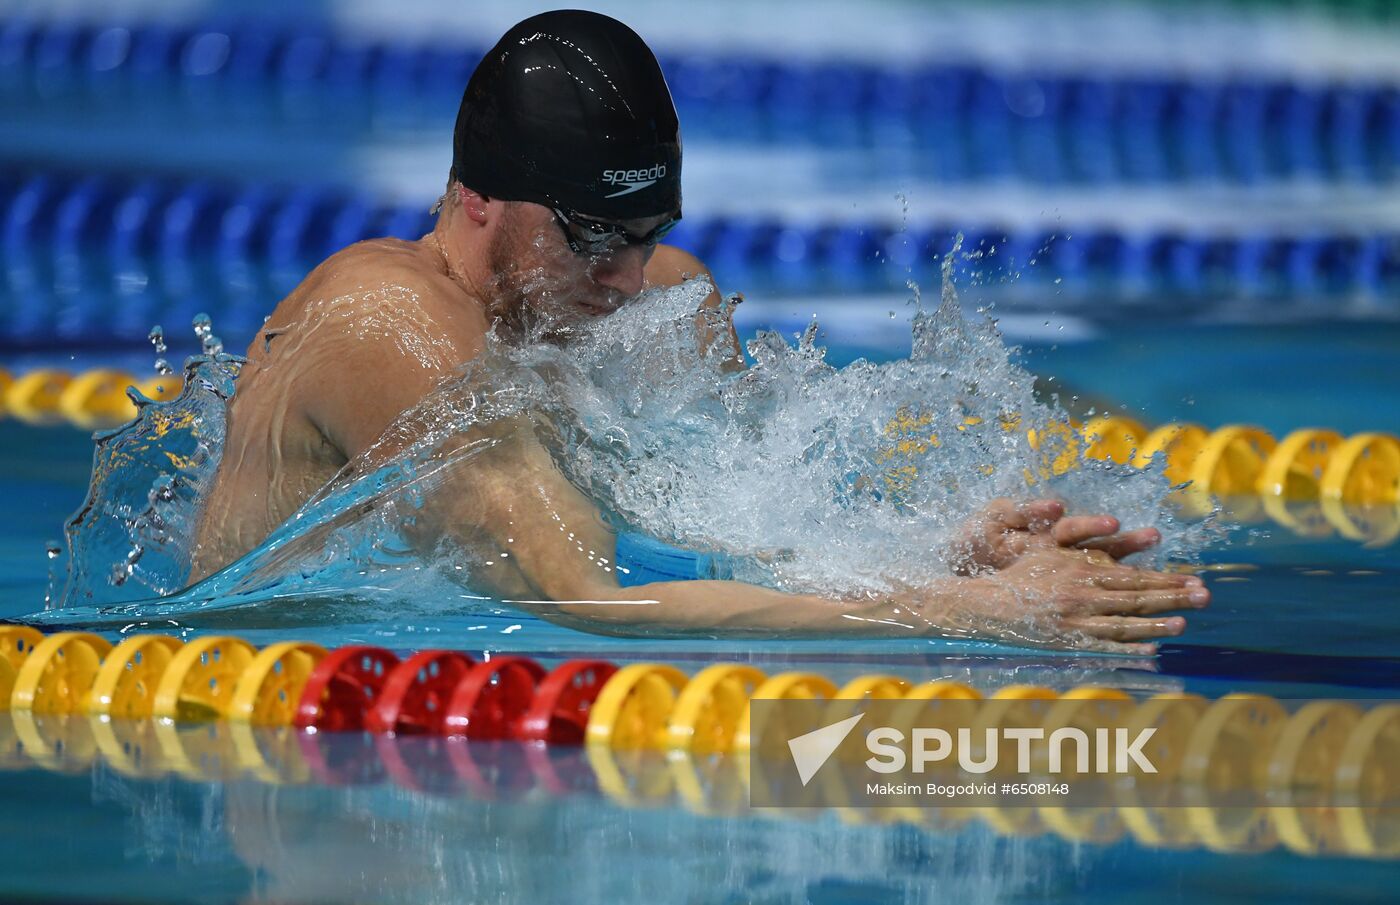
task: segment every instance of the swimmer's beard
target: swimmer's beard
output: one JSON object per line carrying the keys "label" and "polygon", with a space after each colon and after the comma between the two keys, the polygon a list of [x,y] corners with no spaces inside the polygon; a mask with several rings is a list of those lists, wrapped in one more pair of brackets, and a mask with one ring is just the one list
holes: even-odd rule
{"label": "swimmer's beard", "polygon": [[494,278],[488,288],[487,315],[499,327],[498,336],[518,344],[545,343],[563,347],[586,331],[589,325],[621,307],[628,297],[617,290],[607,289],[601,298],[587,289],[592,277],[563,276],[573,262],[572,253],[548,249],[538,237],[533,244],[535,257],[543,256],[548,260],[560,258],[555,268],[540,265],[520,267],[520,256],[512,254],[509,243],[503,240],[492,247],[490,261]]}
{"label": "swimmer's beard", "polygon": [[588,333],[598,322],[621,307],[629,299],[617,291],[609,292],[604,309],[595,314],[586,313],[585,306],[602,308],[593,301],[584,299],[576,288],[549,284],[548,278],[536,271],[532,279],[517,281],[518,274],[501,274],[501,290],[487,311],[501,338],[518,345],[547,344],[563,348]]}

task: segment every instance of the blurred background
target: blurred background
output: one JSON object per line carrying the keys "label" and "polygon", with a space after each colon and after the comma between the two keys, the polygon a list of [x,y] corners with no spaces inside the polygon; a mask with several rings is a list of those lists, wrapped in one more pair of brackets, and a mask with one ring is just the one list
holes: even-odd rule
{"label": "blurred background", "polygon": [[[666,659],[697,667],[731,650],[762,665],[856,673],[975,677],[977,686],[1106,684],[1128,689],[1395,697],[1400,612],[1400,408],[1400,0],[612,0],[580,3],[628,22],[658,53],[679,109],[685,141],[685,220],[672,239],[708,263],[722,290],[747,296],[736,317],[743,337],[769,326],[791,337],[817,316],[832,364],[908,355],[912,299],[937,304],[940,260],[963,235],[955,286],[968,313],[990,312],[1024,363],[1076,411],[1129,415],[1208,476],[1244,527],[1206,555],[1214,601],[1156,660],[909,653],[823,642],[635,642],[504,627],[513,650]],[[511,24],[552,4],[453,0],[0,0],[0,619],[40,610],[66,518],[82,507],[94,456],[91,430],[132,416],[126,385],[151,386],[157,354],[147,335],[162,326],[171,366],[200,348],[191,323],[205,313],[228,351],[243,352],[265,315],[323,258],[360,238],[423,236],[448,173],[453,117],[476,61]],[[19,772],[0,794],[0,847],[0,894],[69,901],[356,901],[455,902],[470,894],[524,901],[1059,902],[1381,901],[1394,886],[1393,862],[1341,859],[1395,853],[1393,823],[1361,834],[1323,808],[1189,809],[1186,822],[1133,806],[1134,822],[1056,807],[1007,811],[858,827],[854,809],[803,820],[732,815],[731,789],[713,773],[661,783],[616,768],[597,783],[636,811],[578,790],[595,775],[575,749],[531,761],[534,776],[443,748],[379,745],[315,762],[356,787],[294,787],[224,781],[258,758],[244,779],[302,763],[296,744],[229,754],[209,724],[130,742],[16,742],[0,719],[0,767],[58,764],[68,775]],[[317,640],[468,648],[489,643],[474,614],[419,627],[396,620],[309,628]],[[1263,776],[1259,727],[1220,747],[1256,758],[1229,776]],[[235,612],[225,624],[261,644],[285,629]],[[140,498],[90,510],[137,522]],[[1346,720],[1327,718],[1325,751],[1340,750]],[[1263,487],[1265,454],[1284,478]]]}
{"label": "blurred background", "polygon": [[[1278,433],[1312,422],[1346,431],[1394,428],[1399,394],[1380,392],[1400,352],[1400,5],[1386,0],[1234,0],[1230,2],[946,2],[935,0],[612,1],[587,4],[630,23],[658,52],[680,111],[685,142],[685,220],[673,239],[708,262],[723,290],[745,293],[739,326],[798,330],[817,315],[836,361],[907,354],[911,297],[937,302],[939,258],[965,235],[955,274],[964,305],[990,309],[1031,368],[1120,403],[1149,422],[1250,420]],[[365,236],[422,236],[449,167],[451,126],[464,84],[480,56],[509,25],[549,3],[209,0],[14,0],[0,5],[0,364],[16,373],[59,361],[72,368],[98,363],[151,374],[150,328],[162,325],[175,357],[196,348],[190,321],[204,311],[230,351],[243,351],[263,317],[321,258]]]}

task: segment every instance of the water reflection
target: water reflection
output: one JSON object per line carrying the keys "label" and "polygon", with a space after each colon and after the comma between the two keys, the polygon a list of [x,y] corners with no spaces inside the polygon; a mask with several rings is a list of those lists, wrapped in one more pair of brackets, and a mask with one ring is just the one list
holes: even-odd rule
{"label": "water reflection", "polygon": [[[523,902],[787,901],[995,902],[1059,894],[1115,902],[1123,884],[1180,884],[1186,876],[1214,888],[1265,889],[1275,871],[1319,893],[1340,883],[1379,890],[1381,863],[1348,861],[1347,880],[1339,880],[1324,848],[1307,849],[1307,839],[1363,838],[1378,849],[1333,851],[1332,855],[1400,855],[1392,843],[1400,814],[1353,809],[1158,807],[1145,800],[1114,808],[749,809],[749,765],[739,759],[421,738],[267,730],[227,723],[186,726],[19,713],[0,715],[0,820],[11,833],[32,824],[40,837],[61,824],[70,844],[36,851],[26,877],[51,892],[80,888],[74,868],[93,858],[120,858],[104,876],[116,884],[163,866],[167,888],[222,901],[235,896],[249,902]],[[1267,852],[1249,860],[1229,857],[1239,852]],[[1303,835],[1276,832],[1288,822]]]}

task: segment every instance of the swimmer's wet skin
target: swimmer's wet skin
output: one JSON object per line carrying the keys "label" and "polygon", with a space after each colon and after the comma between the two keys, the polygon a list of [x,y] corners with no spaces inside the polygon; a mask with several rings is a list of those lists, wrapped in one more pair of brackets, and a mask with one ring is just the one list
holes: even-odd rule
{"label": "swimmer's wet skin", "polygon": [[[202,510],[190,578],[209,576],[256,546],[347,464],[368,450],[388,457],[413,439],[386,429],[482,350],[488,329],[506,336],[568,338],[571,326],[613,312],[648,286],[672,286],[709,273],[693,256],[657,242],[681,216],[681,138],[675,108],[655,58],[639,36],[618,21],[585,11],[557,11],[529,18],[508,31],[472,76],[457,117],[452,171],[434,231],[416,242],[378,239],[353,245],[328,259],[276,308],[250,349],[230,409],[224,458]],[[1198,578],[1128,567],[1118,560],[1151,547],[1160,536],[1151,528],[1124,533],[1109,515],[1067,517],[1056,500],[996,501],[969,522],[954,561],[957,573],[923,587],[852,599],[788,593],[730,580],[663,581],[622,588],[614,571],[616,539],[592,501],[566,479],[525,418],[492,426],[493,447],[424,505],[415,540],[429,549],[445,539],[464,548],[507,551],[484,575],[485,590],[548,619],[595,632],[979,637],[1130,653],[1151,652],[1153,639],[1180,634],[1186,623],[1168,611],[1205,606],[1210,595]],[[697,317],[697,342],[742,366],[736,335]],[[719,308],[722,298],[712,291],[702,307]]]}

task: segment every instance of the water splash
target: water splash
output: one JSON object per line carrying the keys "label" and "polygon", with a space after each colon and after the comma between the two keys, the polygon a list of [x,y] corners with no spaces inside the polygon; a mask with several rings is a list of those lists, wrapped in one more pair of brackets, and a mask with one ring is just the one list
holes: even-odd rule
{"label": "water splash", "polygon": [[[181,398],[167,404],[144,403],[134,424],[99,439],[89,500],[69,524],[70,570],[55,617],[67,621],[196,616],[257,608],[269,619],[374,618],[376,600],[389,612],[505,612],[505,605],[480,591],[484,568],[501,552],[471,538],[423,538],[435,505],[471,486],[472,471],[502,448],[502,426],[526,417],[566,478],[593,500],[609,526],[728,558],[735,578],[784,590],[850,595],[926,585],[953,573],[952,544],[966,519],[993,498],[1058,495],[1075,511],[1114,511],[1127,525],[1156,524],[1165,539],[1147,558],[1154,563],[1191,554],[1210,537],[1211,526],[1176,520],[1166,502],[1170,488],[1160,470],[1081,461],[1064,412],[1035,398],[1032,375],[1016,365],[990,319],[964,320],[953,288],[951,254],[944,261],[940,306],[914,313],[911,357],[879,365],[861,360],[839,369],[827,364],[814,321],[795,341],[764,330],[747,346],[753,366],[733,374],[725,350],[696,343],[697,312],[713,287],[701,280],[646,292],[609,317],[572,322],[565,331],[537,331],[526,342],[491,332],[478,359],[408,413],[253,551],[199,584],[175,595],[190,567],[184,543],[223,444],[224,412],[241,360],[217,351],[191,359]],[[730,313],[725,307],[700,313],[704,329],[721,330]],[[208,351],[213,327],[203,320],[195,326]]]}
{"label": "water splash", "polygon": [[152,344],[156,357],[154,368],[159,376],[168,376],[172,374],[173,370],[164,356],[168,349],[164,339],[164,331],[160,325],[155,325],[147,337]]}
{"label": "water splash", "polygon": [[[212,353],[190,357],[185,364],[183,390],[176,399],[156,403],[133,387],[127,391],[138,410],[137,418],[123,427],[95,434],[94,468],[84,503],[65,525],[67,555],[61,579],[56,567],[51,576],[47,607],[62,608],[165,596],[185,586],[189,570],[187,539],[193,535],[199,501],[212,479],[221,455],[226,422],[226,405],[243,359],[224,354],[217,345]],[[165,351],[163,331],[157,326],[150,333],[158,355]],[[207,317],[195,323],[196,334],[203,340],[210,332]],[[50,547],[50,560],[58,560],[57,551]]]}
{"label": "water splash", "polygon": [[[1133,522],[1166,524],[1157,560],[1193,549],[1201,536],[1173,520],[1161,504],[1169,486],[1160,473],[1143,473],[1112,464],[1084,463],[1073,469],[1051,468],[1072,453],[1073,440],[1055,430],[1068,416],[1034,398],[1032,375],[1015,365],[991,322],[964,320],[951,279],[952,255],[945,260],[941,305],[914,315],[911,357],[881,365],[858,361],[840,370],[826,364],[814,322],[793,344],[775,332],[760,332],[747,349],[755,364],[739,376],[724,373],[715,357],[698,354],[684,327],[708,287],[695,283],[628,308],[593,326],[575,345],[503,350],[525,373],[552,375],[533,384],[543,391],[534,404],[549,414],[555,457],[574,484],[584,489],[615,522],[685,548],[725,552],[737,563],[735,577],[786,590],[855,593],[924,585],[951,572],[946,550],[967,516],[996,496],[1067,495],[1075,509],[1103,506]],[[1032,428],[1043,438],[1038,450],[1026,438]]]}
{"label": "water splash", "polygon": [[201,341],[202,354],[206,356],[215,356],[223,351],[222,341],[213,332],[212,320],[206,313],[200,313],[193,318],[193,328],[197,338]]}

